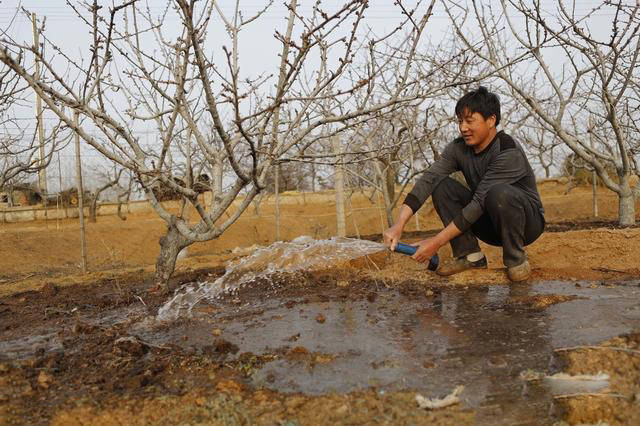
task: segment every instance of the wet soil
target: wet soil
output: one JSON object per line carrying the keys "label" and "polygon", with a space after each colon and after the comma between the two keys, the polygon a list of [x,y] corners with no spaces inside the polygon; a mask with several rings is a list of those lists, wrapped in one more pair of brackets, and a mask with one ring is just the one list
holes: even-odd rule
{"label": "wet soil", "polygon": [[[559,419],[621,418],[623,422],[639,414],[633,399],[640,390],[636,381],[619,378],[638,371],[637,354],[598,350],[563,350],[559,356],[556,348],[591,345],[621,334],[613,345],[635,348],[638,342],[625,340],[624,333],[640,327],[640,311],[632,301],[640,296],[639,282],[627,282],[616,285],[560,283],[513,286],[454,287],[412,279],[401,281],[371,278],[367,270],[357,270],[358,259],[342,267],[322,271],[279,274],[249,284],[215,302],[197,305],[192,317],[166,323],[155,321],[153,315],[167,298],[146,292],[149,282],[132,280],[117,290],[112,282],[97,283],[91,287],[53,287],[0,299],[2,331],[0,358],[0,417],[8,424],[63,424],[92,422],[136,424],[193,422],[246,424],[333,424],[337,423],[438,424],[550,424]],[[581,397],[557,399],[546,389],[520,380],[521,371],[532,370],[554,373],[565,368],[573,374],[591,372],[594,364],[612,374],[611,391],[623,397],[589,396],[588,411],[582,409]],[[428,397],[443,397],[459,384],[466,385],[461,404],[432,412],[418,408],[414,397],[419,393]],[[214,279],[223,272],[218,269],[176,278],[175,284]],[[600,363],[601,356],[628,356],[629,364]],[[617,417],[607,414],[623,410]]]}
{"label": "wet soil", "polygon": [[602,371],[611,373],[611,388],[614,392],[585,393],[574,395],[563,395],[556,398],[556,415],[565,419],[571,424],[595,424],[599,422],[605,422],[612,425],[640,425],[640,333],[630,333],[607,341],[596,347],[575,347],[565,351],[560,351],[560,355],[564,358],[567,364],[566,370],[571,374],[597,374]]}
{"label": "wet soil", "polygon": [[[208,423],[249,423],[272,424],[292,419],[304,424],[317,424],[313,409],[327,412],[326,424],[341,420],[364,422],[374,419],[405,423],[432,422],[445,424],[468,423],[473,419],[470,410],[459,407],[446,412],[434,413],[416,409],[412,392],[379,393],[367,388],[347,394],[329,394],[316,397],[297,393],[285,393],[253,385],[252,373],[278,358],[296,364],[315,365],[331,363],[336,354],[314,352],[294,343],[278,347],[271,353],[259,354],[239,352],[240,348],[213,327],[206,327],[209,338],[207,344],[193,346],[189,334],[175,330],[189,330],[195,320],[183,319],[171,324],[156,326],[154,336],[169,335],[176,338],[160,342],[142,339],[132,332],[132,325],[142,322],[167,299],[151,296],[144,291],[149,283],[129,282],[125,293],[115,297],[112,283],[99,283],[82,291],[74,287],[58,288],[52,298],[33,292],[2,298],[0,320],[6,325],[2,335],[0,373],[0,416],[5,424],[60,424],[92,422],[101,419],[106,423],[142,424],[158,422],[168,424],[206,418]],[[335,287],[336,274],[329,273],[306,277],[308,286]],[[224,315],[241,322],[249,315],[229,313],[238,303],[235,295],[219,307]],[[364,283],[356,292],[343,291],[333,297],[365,300],[372,292]],[[285,288],[287,283],[298,282],[299,276],[275,277],[276,285]],[[268,287],[257,286],[251,291],[264,297]],[[23,313],[29,322],[6,321]],[[312,296],[318,300],[329,300],[323,293]],[[214,308],[204,306],[200,312],[203,316]],[[216,276],[210,272],[200,277],[188,277],[206,279]],[[39,334],[43,337],[37,342],[28,340]],[[284,291],[291,296],[301,288]],[[159,409],[163,410],[162,418],[156,417]]]}

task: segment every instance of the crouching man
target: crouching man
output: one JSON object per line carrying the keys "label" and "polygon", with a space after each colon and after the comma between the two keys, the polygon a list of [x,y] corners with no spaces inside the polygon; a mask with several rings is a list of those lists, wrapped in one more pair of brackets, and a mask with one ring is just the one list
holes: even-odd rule
{"label": "crouching man", "polygon": [[[545,224],[544,211],[536,185],[535,176],[520,144],[505,132],[496,129],[500,122],[500,104],[498,96],[481,87],[466,94],[456,103],[455,111],[461,136],[447,145],[441,156],[417,181],[414,187],[405,199],[395,224],[383,233],[385,245],[393,250],[401,237],[405,224],[431,195],[436,212],[446,227],[433,237],[419,242],[419,247],[413,258],[420,262],[426,262],[444,245],[450,242],[453,255],[452,261],[441,265],[435,272],[445,277],[470,269],[487,268],[487,261],[478,244],[478,238],[488,244],[503,247],[503,260],[509,279],[513,281],[523,281],[529,277],[531,270],[524,247],[532,243],[542,234]],[[455,171],[461,171],[470,189],[448,176]]]}

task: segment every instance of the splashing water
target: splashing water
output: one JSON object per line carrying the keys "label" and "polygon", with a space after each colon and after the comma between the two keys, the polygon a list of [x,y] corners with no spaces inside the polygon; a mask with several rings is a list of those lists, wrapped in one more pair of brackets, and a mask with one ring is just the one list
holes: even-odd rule
{"label": "splashing water", "polygon": [[189,315],[193,307],[204,299],[213,300],[227,293],[232,293],[245,284],[259,278],[266,278],[277,272],[292,272],[302,270],[312,270],[330,266],[340,261],[345,261],[381,251],[384,247],[379,243],[365,240],[337,237],[327,240],[315,240],[307,236],[301,236],[289,242],[277,242],[267,247],[258,249],[251,255],[230,263],[225,274],[213,282],[202,282],[177,290],[173,298],[159,309],[157,319],[163,321],[176,319],[183,315]]}

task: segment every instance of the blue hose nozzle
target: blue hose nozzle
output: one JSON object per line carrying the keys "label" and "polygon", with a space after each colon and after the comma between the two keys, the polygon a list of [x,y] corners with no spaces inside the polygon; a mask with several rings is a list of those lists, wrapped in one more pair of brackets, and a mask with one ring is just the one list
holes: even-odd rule
{"label": "blue hose nozzle", "polygon": [[[395,247],[394,251],[399,253],[411,256],[417,251],[417,247],[403,243],[398,242]],[[439,264],[439,258],[437,253],[431,257],[429,262],[428,269],[432,271],[436,270]]]}

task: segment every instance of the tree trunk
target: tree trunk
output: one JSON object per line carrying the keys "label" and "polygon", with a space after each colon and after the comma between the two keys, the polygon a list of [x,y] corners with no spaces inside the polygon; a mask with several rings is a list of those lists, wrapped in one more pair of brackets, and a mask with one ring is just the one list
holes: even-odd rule
{"label": "tree trunk", "polygon": [[393,158],[386,167],[386,172],[385,181],[387,188],[387,194],[388,198],[391,203],[395,200],[395,195],[396,175],[396,171],[393,166]]}
{"label": "tree trunk", "polygon": [[193,242],[180,234],[175,224],[172,223],[168,225],[166,234],[160,238],[159,242],[160,246],[160,251],[156,263],[156,281],[164,293],[169,292],[168,282],[175,269],[176,260],[181,250],[189,246]]}
{"label": "tree trunk", "polygon": [[[81,242],[82,268],[83,273],[87,273],[87,260],[86,237],[86,232],[84,220],[84,193],[82,175],[82,168],[80,146],[80,136],[76,131],[75,136],[75,148],[76,170],[76,183],[78,198],[78,212],[80,224]],[[79,119],[79,113],[74,110],[74,124],[77,126]]]}
{"label": "tree trunk", "polygon": [[223,164],[221,158],[216,158],[213,170],[213,182],[211,190],[212,190],[212,206],[218,206],[222,199],[223,189]]}
{"label": "tree trunk", "polygon": [[316,167],[315,163],[312,162],[310,166],[311,166],[311,191],[313,194],[316,190]]}
{"label": "tree trunk", "polygon": [[395,191],[396,177],[396,172],[391,163],[389,163],[386,168],[385,178],[386,192],[384,195],[388,227],[392,226],[394,222],[393,217],[393,205],[396,195]]}
{"label": "tree trunk", "polygon": [[94,196],[91,202],[89,209],[89,220],[92,224],[97,222],[97,214],[98,204],[97,206],[98,199],[98,195]]}
{"label": "tree trunk", "polygon": [[619,197],[619,224],[623,226],[630,226],[635,225],[635,199],[631,190],[629,186],[628,177],[624,177],[623,185],[623,190]]}
{"label": "tree trunk", "polygon": [[595,170],[592,173],[592,214],[594,218],[598,218],[598,211],[597,190],[597,174]]}
{"label": "tree trunk", "polygon": [[117,211],[117,216],[123,221],[127,219],[127,218],[122,212],[122,208],[123,202],[120,200],[118,200]]}
{"label": "tree trunk", "polygon": [[279,164],[276,164],[274,169],[275,175],[275,186],[274,190],[275,194],[275,241],[280,241],[280,220],[279,191],[280,193],[279,183],[280,169]]}
{"label": "tree trunk", "polygon": [[383,191],[382,191],[385,210],[387,225],[389,228],[394,224],[393,217],[393,213],[391,204],[392,202],[388,192],[388,186],[385,180],[382,184]]}

